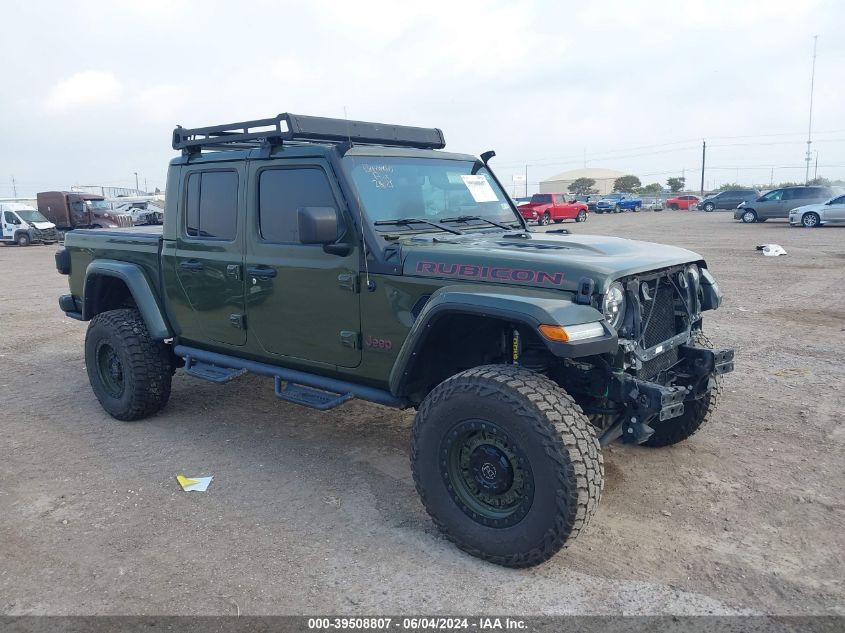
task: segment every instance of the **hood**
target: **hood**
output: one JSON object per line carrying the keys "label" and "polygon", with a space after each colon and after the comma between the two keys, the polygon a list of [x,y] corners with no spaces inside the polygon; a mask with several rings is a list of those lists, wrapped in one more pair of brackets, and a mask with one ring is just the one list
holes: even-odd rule
{"label": "hood", "polygon": [[794,211],[803,213],[809,211],[822,211],[826,207],[826,203],[815,203],[813,204],[805,205],[793,208],[789,211]]}
{"label": "hood", "polygon": [[410,237],[401,240],[403,256],[403,275],[552,288],[576,292],[580,278],[589,277],[595,281],[597,292],[603,292],[616,279],[629,275],[702,260],[700,255],[678,247],[598,235],[565,235],[545,233],[497,233],[490,232],[462,235],[429,235]]}
{"label": "hood", "polygon": [[30,222],[29,224],[40,230],[46,230],[55,228],[55,224],[45,221],[41,221],[37,222]]}

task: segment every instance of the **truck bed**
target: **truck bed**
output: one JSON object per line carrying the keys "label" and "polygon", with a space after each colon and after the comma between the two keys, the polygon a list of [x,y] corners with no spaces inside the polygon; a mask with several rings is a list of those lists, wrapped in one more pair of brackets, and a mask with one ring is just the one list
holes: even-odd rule
{"label": "truck bed", "polygon": [[82,298],[86,268],[93,260],[112,260],[136,264],[142,268],[152,288],[159,289],[161,278],[161,251],[163,238],[161,226],[139,226],[133,227],[110,229],[77,229],[65,233],[65,246],[70,258],[70,279],[71,293]]}

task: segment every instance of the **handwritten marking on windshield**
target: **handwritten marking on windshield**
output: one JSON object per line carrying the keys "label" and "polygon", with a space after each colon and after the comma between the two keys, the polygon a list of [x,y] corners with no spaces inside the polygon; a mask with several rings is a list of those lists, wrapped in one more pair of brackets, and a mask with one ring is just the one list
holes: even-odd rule
{"label": "handwritten marking on windshield", "polygon": [[393,172],[393,167],[390,165],[374,165],[367,164],[362,165],[362,169],[371,176],[371,179],[376,189],[387,189],[395,187],[389,174]]}
{"label": "handwritten marking on windshield", "polygon": [[564,274],[560,272],[551,273],[547,272],[527,269],[515,269],[500,267],[492,267],[467,264],[450,264],[439,262],[432,262],[422,261],[417,263],[416,272],[422,274],[475,279],[485,279],[523,283],[562,285],[564,280]]}

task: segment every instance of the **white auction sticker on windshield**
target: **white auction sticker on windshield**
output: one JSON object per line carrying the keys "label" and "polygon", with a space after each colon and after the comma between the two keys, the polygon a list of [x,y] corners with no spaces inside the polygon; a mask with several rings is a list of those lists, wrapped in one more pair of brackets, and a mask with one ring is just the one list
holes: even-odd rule
{"label": "white auction sticker on windshield", "polygon": [[473,198],[477,202],[493,202],[498,200],[494,191],[485,177],[481,175],[462,175],[461,178],[468,189]]}

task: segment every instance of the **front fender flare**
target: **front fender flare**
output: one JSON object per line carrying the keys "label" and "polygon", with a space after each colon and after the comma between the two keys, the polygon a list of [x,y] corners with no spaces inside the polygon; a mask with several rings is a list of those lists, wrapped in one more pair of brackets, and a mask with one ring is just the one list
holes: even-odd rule
{"label": "front fender flare", "polygon": [[[411,374],[420,349],[426,344],[428,335],[441,317],[451,314],[476,315],[480,318],[493,318],[527,326],[535,330],[541,324],[565,326],[604,321],[603,315],[593,307],[573,303],[571,294],[559,291],[528,288],[492,288],[488,286],[467,284],[442,287],[433,293],[415,321],[401,348],[390,374],[390,390],[395,396],[401,393],[407,379]],[[582,357],[615,351],[618,345],[617,334],[605,324],[605,337],[566,343],[552,342],[541,337],[551,352],[558,357]]]}
{"label": "front fender flare", "polygon": [[173,336],[171,329],[164,316],[163,310],[147,277],[139,265],[115,260],[95,260],[88,265],[85,275],[84,297],[82,318],[87,321],[93,317],[93,304],[90,283],[93,278],[99,276],[113,277],[119,279],[125,283],[135,302],[147,327],[149,334],[153,339],[162,340]]}

